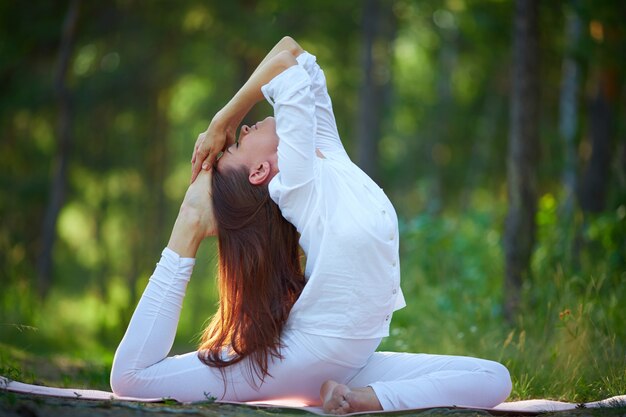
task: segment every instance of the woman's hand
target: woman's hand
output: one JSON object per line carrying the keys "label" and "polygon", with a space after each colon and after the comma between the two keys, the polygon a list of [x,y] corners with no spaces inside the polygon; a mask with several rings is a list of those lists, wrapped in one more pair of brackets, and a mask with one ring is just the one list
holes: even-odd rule
{"label": "woman's hand", "polygon": [[292,38],[284,37],[263,61],[246,82],[227,104],[216,114],[206,131],[198,136],[192,158],[192,171],[191,182],[194,182],[199,172],[203,170],[207,171],[211,169],[218,154],[235,142],[236,129],[253,106],[264,99],[261,87],[269,82],[276,76],[288,68],[297,64],[296,56],[303,51]]}
{"label": "woman's hand", "polygon": [[191,162],[192,166],[191,184],[195,181],[201,170],[208,171],[212,168],[219,153],[223,151],[228,146],[235,142],[236,127],[238,124],[225,118],[218,113],[211,122],[207,130],[199,135],[195,144]]}
{"label": "woman's hand", "polygon": [[216,226],[213,211],[211,185],[212,173],[209,171],[201,171],[194,182],[189,186],[183,201],[168,244],[168,247],[183,257],[195,258],[196,254],[201,242],[207,237],[216,234]]}

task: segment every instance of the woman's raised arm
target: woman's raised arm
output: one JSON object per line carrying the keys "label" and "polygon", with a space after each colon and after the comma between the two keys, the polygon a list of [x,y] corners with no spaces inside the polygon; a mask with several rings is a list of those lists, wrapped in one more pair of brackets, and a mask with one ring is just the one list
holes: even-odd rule
{"label": "woman's raised arm", "polygon": [[198,137],[192,159],[192,176],[191,181],[193,182],[201,169],[210,170],[218,154],[226,147],[234,143],[236,130],[243,119],[253,106],[264,99],[260,88],[288,68],[297,64],[296,57],[302,52],[302,48],[290,37],[284,37],[266,56],[247,81],[228,103],[215,115],[207,130]]}

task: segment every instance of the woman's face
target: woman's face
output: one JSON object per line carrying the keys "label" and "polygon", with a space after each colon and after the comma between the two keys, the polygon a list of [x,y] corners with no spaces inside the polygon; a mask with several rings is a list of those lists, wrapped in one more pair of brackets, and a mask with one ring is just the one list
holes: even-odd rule
{"label": "woman's face", "polygon": [[217,169],[221,171],[226,168],[237,168],[243,165],[249,168],[253,168],[259,164],[268,161],[272,166],[276,166],[277,158],[277,148],[279,139],[276,133],[276,126],[274,117],[267,117],[267,118],[251,126],[243,125],[240,130],[238,141],[234,144],[227,148],[217,162]]}

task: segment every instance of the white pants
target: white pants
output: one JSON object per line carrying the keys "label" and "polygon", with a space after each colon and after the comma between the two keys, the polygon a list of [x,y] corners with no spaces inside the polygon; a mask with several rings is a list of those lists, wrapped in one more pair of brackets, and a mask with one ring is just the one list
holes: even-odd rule
{"label": "white pants", "polygon": [[119,395],[147,398],[171,398],[184,402],[201,401],[211,397],[227,401],[251,401],[285,399],[299,400],[309,405],[320,405],[319,390],[323,382],[330,379],[355,387],[372,386],[384,410],[458,405],[478,407],[492,407],[505,400],[512,387],[507,369],[498,363],[474,358],[401,353],[388,353],[374,352],[381,339],[354,340],[313,335],[290,329],[284,331],[281,340],[284,346],[281,352],[284,359],[271,361],[269,373],[262,385],[250,375],[247,359],[225,369],[225,379],[219,369],[207,366],[198,359],[197,352],[167,357],[173,343],[187,283],[193,267],[193,260],[180,258],[173,252],[166,249],[134,313],[126,333],[116,352],[111,375],[111,385],[114,392]]}

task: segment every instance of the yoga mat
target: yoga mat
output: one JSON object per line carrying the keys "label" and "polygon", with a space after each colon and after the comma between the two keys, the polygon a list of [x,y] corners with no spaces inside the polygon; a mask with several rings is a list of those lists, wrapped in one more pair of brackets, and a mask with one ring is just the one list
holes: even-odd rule
{"label": "yoga mat", "polygon": [[[570,410],[581,407],[588,408],[626,406],[626,394],[599,401],[582,404],[564,402],[541,399],[507,402],[490,409],[462,407],[436,407],[440,408],[450,408],[483,410],[495,415],[501,414],[530,415],[536,415],[543,412],[554,412]],[[79,400],[107,400],[141,402],[162,402],[164,398],[146,398],[124,397],[118,396],[111,392],[98,390],[47,387],[22,383],[0,376],[0,389],[18,393],[39,395],[53,397],[71,398]],[[318,415],[324,415],[323,410],[319,407],[298,406],[288,400],[276,400],[265,402],[248,402],[216,401],[216,403],[235,404],[265,408],[265,407],[305,410]],[[352,413],[347,415],[374,414],[392,415],[402,413],[427,411],[428,407],[423,409],[405,409],[401,410],[357,413]]]}

